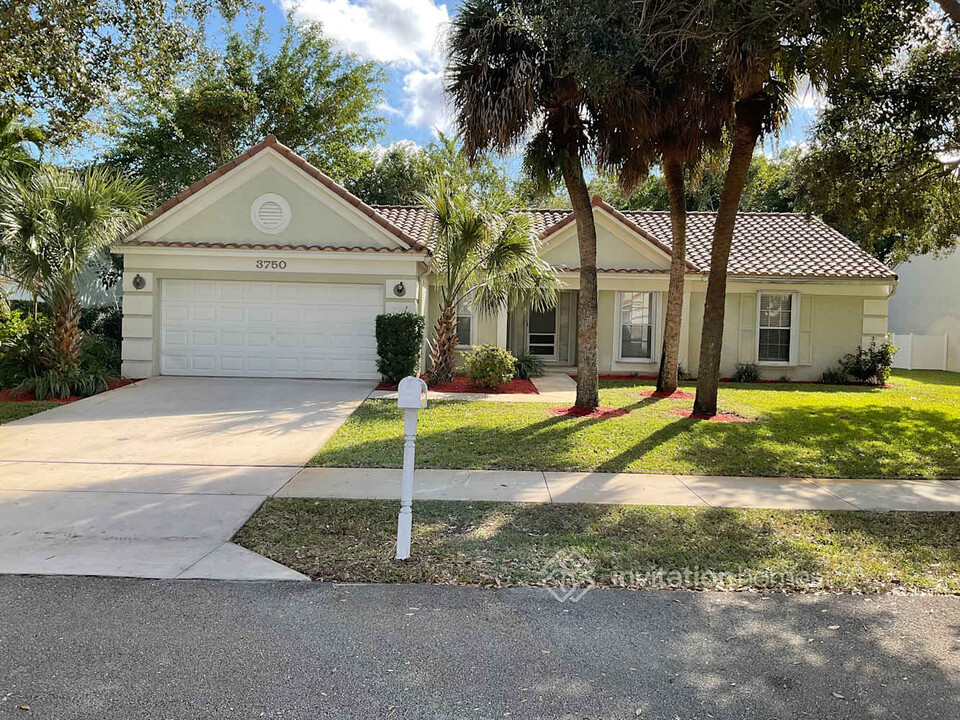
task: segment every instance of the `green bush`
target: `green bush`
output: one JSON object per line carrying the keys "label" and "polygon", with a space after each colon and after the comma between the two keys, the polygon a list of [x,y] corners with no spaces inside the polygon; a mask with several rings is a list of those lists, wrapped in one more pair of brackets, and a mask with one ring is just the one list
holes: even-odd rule
{"label": "green bush", "polygon": [[22,392],[32,392],[37,400],[62,399],[74,396],[85,397],[104,391],[108,388],[108,382],[107,375],[103,370],[78,366],[63,366],[49,369],[37,376],[29,379],[17,389]]}
{"label": "green bush", "polygon": [[854,353],[848,354],[842,357],[839,362],[843,370],[856,381],[865,384],[884,385],[889,377],[894,356],[899,349],[889,338],[878,344],[874,338],[866,349],[859,345]]}
{"label": "green bush", "polygon": [[545,367],[543,360],[538,356],[528,353],[521,353],[516,356],[516,377],[524,380],[528,380],[535,377],[540,377],[544,375]]}
{"label": "green bush", "polygon": [[757,382],[760,378],[760,369],[758,365],[753,363],[737,363],[732,378],[732,382],[743,383],[750,383]]}
{"label": "green bush", "polygon": [[482,345],[465,357],[463,365],[465,371],[477,387],[493,389],[510,381],[514,376],[517,359],[505,349],[492,345]]}
{"label": "green bush", "polygon": [[849,380],[846,371],[841,366],[835,366],[827,369],[822,373],[819,381],[821,384],[836,385],[846,384]]}
{"label": "green bush", "polygon": [[10,388],[17,387],[27,379],[43,371],[43,360],[44,340],[49,334],[50,320],[45,316],[40,314],[36,320],[30,315],[20,311],[2,309],[0,313],[0,388]]}
{"label": "green bush", "polygon": [[122,338],[122,310],[116,306],[97,307],[85,308],[81,311],[80,328],[86,333],[121,342]]}
{"label": "green bush", "polygon": [[378,315],[376,319],[376,334],[378,358],[376,367],[388,382],[397,383],[404,377],[418,374],[424,329],[424,317],[408,312]]}

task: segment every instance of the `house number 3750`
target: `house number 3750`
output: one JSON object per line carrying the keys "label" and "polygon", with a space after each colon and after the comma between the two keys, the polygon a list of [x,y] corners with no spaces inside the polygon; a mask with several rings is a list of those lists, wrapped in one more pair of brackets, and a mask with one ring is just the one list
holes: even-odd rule
{"label": "house number 3750", "polygon": [[284,270],[287,266],[287,262],[284,260],[269,260],[259,259],[255,261],[255,269],[272,270]]}

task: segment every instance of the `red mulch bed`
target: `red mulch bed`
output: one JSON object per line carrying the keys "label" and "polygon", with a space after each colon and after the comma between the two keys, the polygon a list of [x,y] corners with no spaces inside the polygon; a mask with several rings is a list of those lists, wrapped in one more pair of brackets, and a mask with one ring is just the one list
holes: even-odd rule
{"label": "red mulch bed", "polygon": [[621,417],[627,414],[626,410],[619,408],[601,406],[593,409],[576,406],[569,407],[555,407],[548,409],[552,415],[560,417],[575,418],[607,419]]}
{"label": "red mulch bed", "polygon": [[694,414],[692,410],[688,410],[681,408],[674,408],[669,411],[675,415],[686,418],[716,422],[737,423],[748,423],[755,422],[755,419],[743,417],[731,414],[719,413],[711,417],[700,414]]}
{"label": "red mulch bed", "polygon": [[[538,394],[536,387],[530,380],[514,379],[494,389],[481,388],[474,386],[468,376],[455,376],[451,382],[434,385],[429,385],[429,389],[436,392],[453,393],[476,393],[499,394]],[[398,385],[382,381],[376,388],[377,390],[396,391]]]}
{"label": "red mulch bed", "polygon": [[648,397],[662,399],[695,400],[695,395],[691,393],[678,389],[671,393],[658,392],[654,390],[645,391],[638,393],[638,396],[643,397]]}
{"label": "red mulch bed", "polygon": [[[31,402],[36,401],[36,397],[32,393],[24,394],[15,394],[14,389],[0,389],[0,401],[7,402]],[[118,379],[109,381],[107,391],[113,390],[139,381],[140,379]],[[84,398],[77,396],[71,396],[63,399],[52,398],[47,401],[51,402],[55,402],[63,404],[75,402]]]}

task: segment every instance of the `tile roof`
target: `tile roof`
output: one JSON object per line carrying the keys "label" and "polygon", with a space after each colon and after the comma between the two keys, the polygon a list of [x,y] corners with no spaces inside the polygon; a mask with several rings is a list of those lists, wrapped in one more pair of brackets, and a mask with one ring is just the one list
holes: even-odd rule
{"label": "tile roof", "polygon": [[[743,213],[738,213],[728,267],[730,275],[765,277],[896,279],[896,273],[820,220],[790,213]],[[425,208],[414,206],[369,206],[270,135],[264,140],[164,203],[143,222],[142,228],[233,169],[265,150],[272,149],[315,179],[400,240],[404,246],[395,249],[349,248],[328,246],[245,243],[196,243],[126,239],[124,245],[330,251],[393,252],[424,252],[430,245],[430,216]],[[618,211],[595,196],[592,204],[602,208],[650,242],[669,253],[671,244],[670,214],[664,211]],[[690,212],[687,221],[687,263],[691,271],[709,272],[713,227],[715,212]],[[532,218],[534,227],[545,238],[573,221],[572,211],[563,209],[529,209],[524,211]],[[624,269],[609,269],[604,272],[620,272]]]}
{"label": "tile roof", "polygon": [[[731,275],[763,277],[896,279],[895,272],[821,220],[794,213],[764,213],[740,212],[737,217],[728,270]],[[715,212],[689,212],[687,220],[687,259],[693,271],[709,272]],[[671,244],[670,214],[665,211],[614,211],[615,216],[619,216],[669,252]],[[423,207],[373,206],[375,210],[418,239],[429,245],[429,215]],[[546,237],[572,221],[572,212],[564,209],[527,209],[540,236]]]}

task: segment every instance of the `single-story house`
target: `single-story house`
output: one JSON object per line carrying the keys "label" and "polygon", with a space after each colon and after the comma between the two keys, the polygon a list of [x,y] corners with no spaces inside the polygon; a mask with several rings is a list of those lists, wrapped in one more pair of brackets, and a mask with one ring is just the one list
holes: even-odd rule
{"label": "single-story house", "polygon": [[[123,300],[123,375],[130,377],[173,375],[377,379],[374,321],[379,313],[405,311],[424,314],[431,325],[438,315],[430,253],[429,216],[421,207],[369,207],[271,136],[162,205],[113,250],[124,255]],[[897,275],[822,222],[792,214],[743,213],[738,217],[730,267],[721,373],[729,376],[736,363],[758,363],[768,378],[815,379],[845,353],[887,332],[888,300],[896,286]],[[599,305],[599,365],[602,373],[653,374],[658,366],[670,261],[670,221],[665,212],[619,212],[598,198],[593,203],[598,229]],[[529,211],[542,238],[541,256],[557,268],[564,285],[555,308],[543,313],[517,307],[489,317],[474,317],[468,302],[459,310],[459,335],[464,345],[497,344],[517,353],[532,352],[557,369],[576,367],[578,255],[575,225],[571,211],[534,209]],[[687,373],[696,374],[713,223],[712,213],[690,214],[686,287],[683,301],[682,364]]]}

